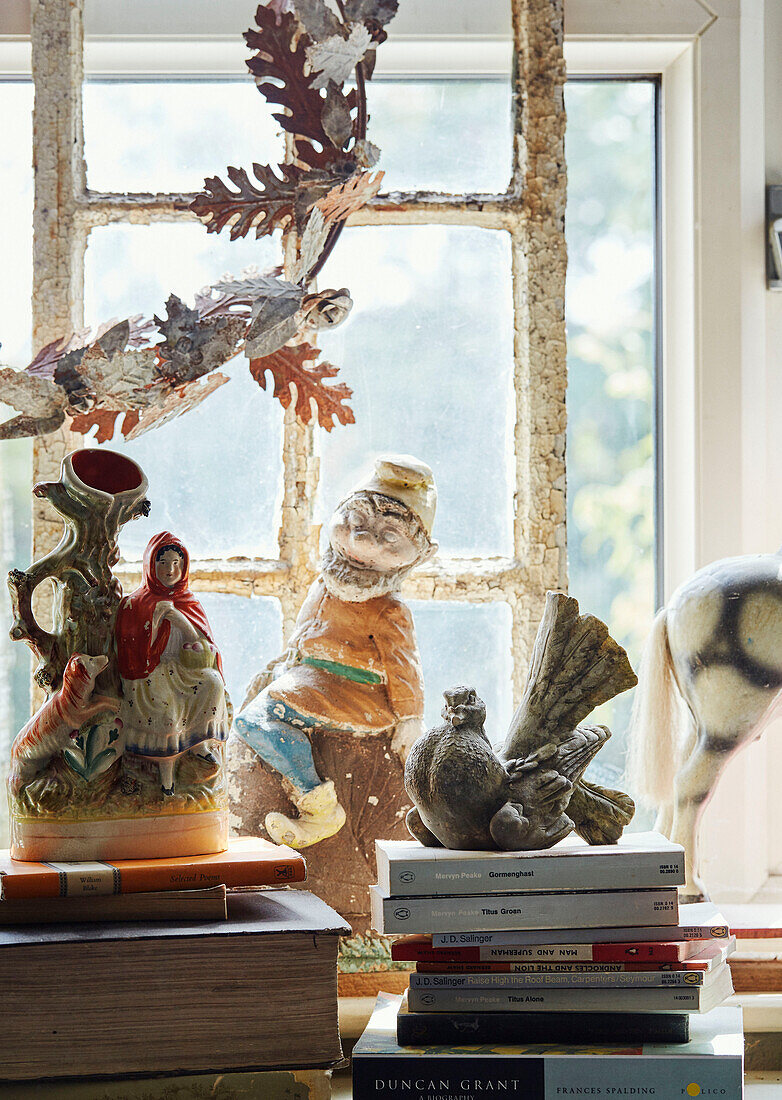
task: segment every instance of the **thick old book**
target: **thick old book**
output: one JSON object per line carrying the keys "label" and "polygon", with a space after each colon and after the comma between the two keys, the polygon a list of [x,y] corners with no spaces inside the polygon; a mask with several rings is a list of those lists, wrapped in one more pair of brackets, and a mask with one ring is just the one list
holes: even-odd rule
{"label": "thick old book", "polygon": [[384,897],[377,886],[371,886],[370,891],[372,926],[381,933],[432,933],[445,927],[453,932],[474,930],[546,930],[567,928],[577,924],[579,928],[643,924],[675,925],[678,918],[677,888],[640,890],[594,891],[427,897]]}
{"label": "thick old book", "polygon": [[[487,965],[528,965],[557,962],[577,962],[599,964],[627,962],[637,962],[651,965],[680,964],[716,945],[716,950],[723,951],[731,939],[705,941],[695,940],[670,942],[656,941],[629,943],[561,944],[523,944],[503,946],[468,946],[440,948],[432,947],[432,935],[401,936],[391,946],[392,959],[396,961],[408,961],[435,966],[449,966],[468,965],[478,968]],[[599,929],[592,934],[599,935]]]}
{"label": "thick old book", "polygon": [[539,986],[532,988],[502,988],[494,986],[477,989],[461,988],[410,988],[408,996],[409,1010],[416,1012],[448,1013],[471,1012],[622,1012],[653,1013],[707,1012],[723,1003],[733,992],[729,967],[725,964],[708,985],[634,988],[618,988],[614,987],[554,988]]}
{"label": "thick old book", "polygon": [[496,971],[464,973],[430,973],[417,971],[409,976],[410,989],[431,989],[435,988],[477,990],[485,988],[524,989],[537,987],[586,988],[601,988],[686,987],[707,985],[718,979],[722,969],[728,964],[724,961],[714,969],[683,970],[643,969],[625,968],[625,964],[607,964],[603,967],[595,964],[551,964],[551,968],[505,972]]}
{"label": "thick old book", "polygon": [[306,866],[303,857],[293,849],[256,837],[231,838],[227,851],[211,855],[107,862],[36,863],[13,860],[7,850],[0,852],[0,896],[4,899],[109,895],[122,893],[203,888],[222,885],[227,887],[282,886],[306,880]]}
{"label": "thick old book", "polygon": [[718,1096],[723,1100],[741,1100],[743,1049],[741,1009],[723,1007],[701,1016],[611,1014],[472,1014],[462,1017],[400,1012],[400,998],[381,993],[370,1023],[356,1045],[352,1055],[354,1100],[402,1100],[421,1095],[506,1095],[538,1100],[569,1096],[657,1097]]}
{"label": "thick old book", "polygon": [[226,887],[221,885],[205,889],[162,891],[89,897],[25,898],[0,901],[0,925],[19,924],[43,924],[77,922],[130,921],[214,921],[227,919]]}
{"label": "thick old book", "polygon": [[705,941],[728,938],[731,932],[725,919],[712,902],[683,904],[679,908],[678,925],[656,920],[645,925],[626,926],[617,918],[611,926],[597,928],[581,924],[571,927],[557,925],[547,929],[480,931],[454,929],[447,932],[433,931],[431,939],[432,947],[450,949],[463,946],[515,946],[590,943],[628,943],[633,946],[652,941]]}
{"label": "thick old book", "polygon": [[0,1002],[3,1006],[3,1025],[0,1031],[0,1078],[7,1080],[250,1070],[270,1067],[327,1068],[341,1059],[337,1014],[337,956],[339,937],[351,932],[340,916],[319,899],[302,890],[261,890],[230,895],[227,921],[183,924],[149,923],[57,925],[0,929]]}
{"label": "thick old book", "polygon": [[413,840],[376,840],[378,885],[383,896],[462,895],[482,895],[512,891],[607,890],[677,886],[684,882],[684,849],[655,832],[624,834],[616,845],[591,846],[573,834],[546,851],[517,852],[463,851],[424,846]]}

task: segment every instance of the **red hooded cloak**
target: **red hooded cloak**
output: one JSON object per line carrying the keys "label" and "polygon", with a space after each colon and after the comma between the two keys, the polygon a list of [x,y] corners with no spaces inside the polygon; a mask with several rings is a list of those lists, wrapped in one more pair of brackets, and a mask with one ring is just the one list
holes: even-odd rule
{"label": "red hooded cloak", "polygon": [[[144,554],[141,586],[122,600],[116,619],[115,632],[119,673],[124,679],[135,680],[149,675],[159,664],[170,635],[171,624],[167,620],[163,621],[156,637],[152,642],[152,616],[157,603],[163,600],[169,601],[179,610],[204,638],[214,645],[214,641],[208,620],[200,603],[189,588],[189,554],[182,542],[169,532],[162,532],[150,539]],[[180,580],[170,588],[159,581],[155,569],[157,555],[164,546],[174,546],[183,556],[183,571]],[[218,670],[223,674],[219,652],[216,657]]]}

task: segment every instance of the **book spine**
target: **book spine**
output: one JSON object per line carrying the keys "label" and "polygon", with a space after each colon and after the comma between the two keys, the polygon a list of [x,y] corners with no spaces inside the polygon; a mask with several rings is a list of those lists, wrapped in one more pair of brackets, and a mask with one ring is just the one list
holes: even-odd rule
{"label": "book spine", "polygon": [[512,891],[587,890],[609,890],[655,888],[680,885],[684,882],[684,852],[624,852],[619,849],[603,854],[596,853],[578,857],[552,856],[520,857],[516,856],[498,857],[466,856],[458,858],[411,859],[395,858],[378,848],[378,874],[381,887],[386,896],[415,896],[482,895]]}
{"label": "book spine", "polygon": [[523,990],[488,988],[480,990],[450,989],[410,989],[408,997],[410,1012],[527,1012],[531,1011],[592,1012],[700,1012],[700,987],[666,988],[654,987],[639,989],[539,988]]}
{"label": "book spine", "polygon": [[684,943],[587,944],[492,947],[435,948],[422,944],[399,941],[392,945],[392,960],[437,963],[479,963],[577,961],[603,963],[630,961],[653,963],[675,963],[686,959],[690,953]]}
{"label": "book spine", "polygon": [[[727,925],[703,926],[657,925],[650,926],[601,927],[597,935],[593,929],[582,926],[561,930],[561,942],[563,944],[586,943],[623,944],[635,947],[641,943],[683,941],[709,941],[728,938],[730,933]],[[493,946],[497,947],[549,945],[555,930],[539,930],[531,929],[523,932],[499,930],[432,932],[431,943],[432,948],[453,950],[462,946]]]}
{"label": "book spine", "polygon": [[273,860],[266,858],[255,861],[226,859],[219,863],[199,865],[196,859],[190,866],[172,865],[165,861],[140,861],[137,866],[117,866],[107,863],[78,863],[51,865],[48,873],[13,873],[2,876],[2,897],[7,900],[40,897],[92,897],[116,894],[207,888],[223,885],[228,887],[251,886],[282,886],[306,880],[306,866],[302,857]]}
{"label": "book spine", "polygon": [[0,904],[0,925],[19,924],[51,924],[75,921],[86,922],[113,922],[145,920],[188,921],[223,921],[227,919],[226,893],[224,885],[203,890],[189,890],[130,894],[110,896],[50,898],[43,905],[40,898],[3,900]]}
{"label": "book spine", "polygon": [[373,926],[382,933],[430,933],[445,926],[456,932],[472,930],[515,930],[564,928],[578,920],[579,927],[596,927],[654,921],[660,925],[675,923],[678,915],[677,889],[582,893],[574,894],[511,894],[488,896],[382,898],[374,886],[371,890]]}
{"label": "book spine", "polygon": [[414,973],[410,975],[410,989],[455,989],[474,990],[487,989],[562,988],[605,988],[688,987],[704,985],[704,971],[675,972],[658,970],[645,972],[614,970],[596,970],[585,972],[525,972],[449,975]]}
{"label": "book spine", "polygon": [[[585,1013],[531,1012],[521,1017],[517,1013],[501,1012],[452,1014],[404,1012],[397,1017],[397,1040],[400,1045],[415,1046],[441,1046],[469,1044],[511,1045],[544,1043],[597,1045],[607,1046],[613,1054],[619,1044],[667,1043],[680,1044],[689,1041],[689,1016],[684,1014],[615,1013],[611,1012]],[[365,1060],[354,1055],[354,1068]],[[416,1054],[416,1065],[423,1065],[424,1059]],[[606,1056],[606,1061],[615,1066],[615,1057]],[[569,1062],[574,1058],[574,1051],[565,1060]],[[657,1095],[648,1091],[639,1095]],[[617,1095],[606,1091],[602,1095]],[[394,1064],[401,1060],[395,1057]]]}
{"label": "book spine", "polygon": [[564,973],[615,972],[619,973],[670,972],[707,972],[710,968],[708,963],[605,963],[581,962],[575,963],[483,962],[416,962],[417,973],[439,974],[473,973]]}
{"label": "book spine", "polygon": [[144,892],[157,890],[198,889],[222,884],[229,888],[248,886],[283,886],[306,879],[306,868],[303,859],[272,861],[266,859],[255,861],[226,861],[220,864],[186,867],[146,866],[121,868],[119,892],[126,893]]}

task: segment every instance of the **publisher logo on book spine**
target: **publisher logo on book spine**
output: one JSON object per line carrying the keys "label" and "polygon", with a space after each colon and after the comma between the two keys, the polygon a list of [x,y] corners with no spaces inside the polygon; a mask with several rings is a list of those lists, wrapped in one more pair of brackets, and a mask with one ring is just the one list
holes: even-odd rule
{"label": "publisher logo on book spine", "polygon": [[399,907],[393,910],[393,914],[395,918],[401,921],[404,921],[409,919],[411,915],[410,909],[406,907]]}
{"label": "publisher logo on book spine", "polygon": [[405,871],[400,873],[399,878],[401,882],[405,883],[409,883],[415,881],[416,877],[415,873],[411,871]]}
{"label": "publisher logo on book spine", "polygon": [[293,867],[283,865],[275,867],[275,878],[283,880],[292,878],[294,873]]}

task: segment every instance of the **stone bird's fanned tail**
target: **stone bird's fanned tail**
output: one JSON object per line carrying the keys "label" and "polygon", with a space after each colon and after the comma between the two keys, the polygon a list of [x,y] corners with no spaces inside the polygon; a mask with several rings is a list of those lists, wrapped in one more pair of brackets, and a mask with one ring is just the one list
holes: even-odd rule
{"label": "stone bird's fanned tail", "polygon": [[604,623],[590,615],[580,616],[577,600],[562,593],[547,592],[545,611],[537,633],[523,699],[511,723],[502,756],[506,759],[525,757],[546,742],[563,743],[596,707],[636,684],[637,680],[624,649],[610,636]]}

